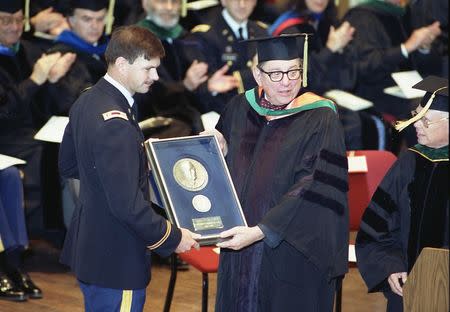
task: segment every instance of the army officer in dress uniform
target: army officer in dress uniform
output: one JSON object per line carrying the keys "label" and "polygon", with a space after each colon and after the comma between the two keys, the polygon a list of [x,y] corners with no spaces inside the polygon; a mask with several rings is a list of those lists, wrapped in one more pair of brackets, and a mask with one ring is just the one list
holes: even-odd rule
{"label": "army officer in dress uniform", "polygon": [[74,104],[70,113],[70,121],[66,129],[60,151],[59,167],[62,176],[80,179],[80,202],[74,213],[61,256],[61,261],[71,267],[79,281],[84,297],[86,311],[96,311],[101,307],[103,311],[120,311],[128,305],[132,311],[142,311],[145,300],[145,289],[150,280],[151,250],[165,257],[174,252],[183,252],[198,246],[195,235],[187,230],[177,228],[152,210],[148,198],[148,168],[143,143],[144,138],[135,118],[133,94],[147,92],[151,84],[158,79],[157,69],[164,54],[164,49],[159,39],[149,31],[137,26],[128,26],[115,30],[105,53],[108,69],[107,74],[90,89],[82,94]]}
{"label": "army officer in dress uniform", "polygon": [[[261,22],[249,20],[249,16],[252,14],[257,2],[256,0],[221,0],[223,10],[216,16],[212,19],[210,24],[199,24],[191,30],[193,39],[201,44],[201,51],[205,54],[196,58],[205,62],[208,64],[208,72],[213,73],[225,67],[228,72],[236,78],[237,84],[237,88],[227,92],[221,93],[205,91],[205,96],[202,96],[204,109],[208,111],[212,110],[221,113],[224,108],[226,103],[235,95],[256,86],[256,83],[251,72],[252,60],[256,53],[256,50],[253,45],[245,44],[240,44],[240,40],[262,37],[267,35],[267,25]],[[200,88],[200,92],[204,91]]]}

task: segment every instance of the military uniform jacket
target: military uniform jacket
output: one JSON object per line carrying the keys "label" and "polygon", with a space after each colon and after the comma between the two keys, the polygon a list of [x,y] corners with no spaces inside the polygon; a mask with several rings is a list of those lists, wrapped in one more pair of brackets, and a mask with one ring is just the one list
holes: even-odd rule
{"label": "military uniform jacket", "polygon": [[[256,53],[254,44],[241,43],[223,17],[222,14],[218,14],[217,18],[213,20],[211,24],[204,24],[196,26],[192,30],[192,39],[200,43],[202,55],[194,57],[207,63],[210,76],[216,71],[226,64],[230,66],[228,73],[236,76],[240,81],[240,92],[257,86],[251,71],[252,60]],[[239,92],[235,89],[226,93],[213,96],[206,90],[205,83],[200,91],[203,95],[204,107],[206,111],[213,110],[221,113],[229,100]],[[247,25],[248,35],[248,39],[268,36],[266,26],[262,23],[249,20]]]}
{"label": "military uniform jacket", "polygon": [[138,125],[133,118],[129,104],[119,90],[102,78],[98,83],[80,96],[71,109],[69,123],[66,129],[60,150],[59,163],[60,172],[63,177],[80,179],[80,203],[75,211],[64,244],[61,261],[70,266],[81,281],[103,287],[121,289],[137,289],[146,287],[150,279],[151,250],[155,250],[159,255],[167,256],[174,251],[181,239],[181,232],[162,217],[152,210],[148,201],[148,167],[143,144],[143,137]]}

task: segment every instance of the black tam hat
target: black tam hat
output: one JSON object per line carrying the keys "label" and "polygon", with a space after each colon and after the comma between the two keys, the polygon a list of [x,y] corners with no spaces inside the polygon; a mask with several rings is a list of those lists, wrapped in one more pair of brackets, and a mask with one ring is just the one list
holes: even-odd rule
{"label": "black tam hat", "polygon": [[12,14],[24,9],[24,0],[1,0],[0,3],[0,11],[3,12],[11,13]]}
{"label": "black tam hat", "polygon": [[290,60],[298,58],[303,58],[303,79],[302,77],[303,86],[306,87],[307,85],[308,44],[308,36],[311,34],[303,33],[297,33],[293,34],[285,34],[275,37],[266,37],[249,39],[242,42],[256,42],[257,46],[256,46],[258,58],[258,62],[262,62],[274,60]]}
{"label": "black tam hat", "polygon": [[70,5],[71,9],[77,9],[77,8],[90,10],[93,11],[99,11],[103,9],[107,9],[108,7],[108,0],[70,0]]}
{"label": "black tam hat", "polygon": [[449,112],[448,89],[448,79],[435,76],[429,76],[424,79],[418,83],[413,86],[413,88],[422,90],[426,92],[421,101],[422,110],[418,114],[412,118],[408,120],[399,122],[395,126],[396,129],[400,131],[423,117],[429,109],[437,110],[445,112]]}
{"label": "black tam hat", "polygon": [[24,10],[24,19],[25,23],[24,27],[24,31],[29,31],[30,29],[30,20],[29,22],[30,16],[29,12],[30,4],[30,0],[0,0],[0,12],[5,12],[13,14],[21,10]]}
{"label": "black tam hat", "polygon": [[73,15],[74,9],[85,9],[97,12],[103,9],[107,9],[106,23],[105,28],[105,33],[109,35],[112,30],[112,26],[114,22],[114,12],[115,0],[70,0],[68,8],[66,15]]}

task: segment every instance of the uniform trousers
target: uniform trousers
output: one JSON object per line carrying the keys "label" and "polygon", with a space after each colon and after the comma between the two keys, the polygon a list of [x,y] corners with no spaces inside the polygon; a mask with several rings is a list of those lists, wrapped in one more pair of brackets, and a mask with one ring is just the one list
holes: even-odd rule
{"label": "uniform trousers", "polygon": [[146,289],[125,290],[117,289],[107,288],[85,283],[79,280],[79,284],[84,298],[85,308],[85,312],[142,312],[146,297]]}

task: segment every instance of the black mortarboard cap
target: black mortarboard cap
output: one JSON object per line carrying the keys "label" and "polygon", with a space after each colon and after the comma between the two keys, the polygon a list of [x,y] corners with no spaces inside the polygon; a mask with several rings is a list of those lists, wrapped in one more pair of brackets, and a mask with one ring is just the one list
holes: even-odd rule
{"label": "black mortarboard cap", "polygon": [[105,28],[105,33],[109,35],[112,30],[112,26],[114,22],[114,12],[115,0],[70,0],[69,3],[68,10],[67,14],[71,15],[74,9],[85,9],[93,11],[99,11],[103,9],[107,9],[106,23]]}
{"label": "black mortarboard cap", "polygon": [[100,11],[100,10],[108,8],[108,0],[70,0],[70,8],[73,9],[77,9],[77,8],[90,10],[95,11]]}
{"label": "black mortarboard cap", "polygon": [[448,79],[435,76],[429,76],[413,86],[413,88],[422,90],[427,92],[422,99],[421,104],[424,107],[434,92],[436,93],[430,107],[428,108],[430,109],[448,112],[449,111],[448,92]]}
{"label": "black mortarboard cap", "polygon": [[24,9],[24,0],[1,0],[0,3],[0,12],[15,13],[19,11]]}
{"label": "black mortarboard cap", "polygon": [[311,34],[303,33],[296,33],[292,34],[285,34],[275,37],[266,37],[249,39],[242,42],[256,42],[256,46],[258,58],[258,62],[263,62],[273,60],[290,60],[298,58],[303,58],[303,86],[307,87],[307,78],[308,48],[308,36]]}
{"label": "black mortarboard cap", "polygon": [[24,21],[25,19],[24,31],[29,31],[30,29],[29,14],[30,0],[0,0],[0,11],[3,12],[11,13],[12,14],[18,12],[19,10],[23,10],[24,12]]}
{"label": "black mortarboard cap", "polygon": [[424,79],[413,86],[413,88],[422,90],[426,92],[421,101],[422,110],[415,116],[408,120],[399,122],[395,126],[395,128],[400,131],[412,124],[423,117],[429,109],[437,110],[447,112],[449,111],[448,92],[448,79],[435,76],[429,76]]}

